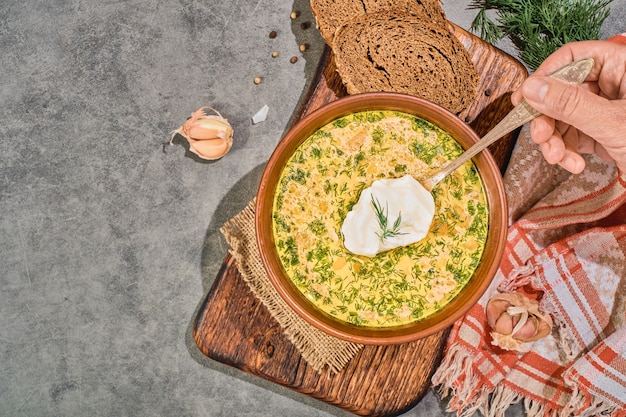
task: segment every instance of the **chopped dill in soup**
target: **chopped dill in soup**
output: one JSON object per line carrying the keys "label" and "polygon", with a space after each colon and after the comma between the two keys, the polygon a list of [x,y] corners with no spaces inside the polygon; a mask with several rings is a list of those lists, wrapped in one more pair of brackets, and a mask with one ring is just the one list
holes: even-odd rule
{"label": "chopped dill in soup", "polygon": [[458,294],[472,276],[482,257],[488,229],[488,213],[486,199],[478,172],[470,160],[431,191],[435,202],[435,213],[428,235],[418,242],[369,257],[354,255],[344,247],[341,232],[342,223],[363,190],[376,180],[384,178],[398,178],[408,174],[419,180],[435,172],[447,161],[460,155],[463,150],[450,135],[430,122],[406,113],[386,110],[357,112],[337,119],[316,131],[298,147],[282,171],[274,199],[273,212],[274,237],[281,262],[287,274],[299,290],[318,308],[337,319],[357,325],[372,327],[388,327],[407,324],[427,317],[440,309]]}

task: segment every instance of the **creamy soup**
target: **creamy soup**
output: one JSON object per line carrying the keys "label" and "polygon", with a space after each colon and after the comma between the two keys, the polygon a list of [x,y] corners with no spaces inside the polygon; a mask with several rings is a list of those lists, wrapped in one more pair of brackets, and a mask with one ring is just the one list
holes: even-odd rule
{"label": "creamy soup", "polygon": [[488,229],[488,210],[480,178],[473,162],[468,162],[438,185],[432,192],[435,202],[435,213],[429,232],[419,242],[368,257],[353,254],[344,247],[341,226],[347,214],[358,200],[361,191],[378,179],[401,177],[408,174],[419,180],[435,172],[447,161],[462,153],[462,147],[448,134],[428,121],[406,113],[391,111],[365,111],[339,118],[316,131],[299,146],[282,171],[274,200],[273,228],[275,241],[283,267],[298,289],[317,307],[337,319],[357,325],[372,327],[387,327],[407,324],[427,317],[440,309],[458,294],[471,277],[482,257]]}

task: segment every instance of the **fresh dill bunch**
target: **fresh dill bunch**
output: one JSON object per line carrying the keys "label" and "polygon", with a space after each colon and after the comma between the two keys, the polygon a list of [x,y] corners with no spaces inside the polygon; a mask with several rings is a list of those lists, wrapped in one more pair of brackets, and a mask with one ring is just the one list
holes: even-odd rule
{"label": "fresh dill bunch", "polygon": [[[531,70],[535,70],[549,55],[561,46],[569,42],[586,40],[599,39],[601,27],[610,13],[608,6],[613,0],[475,0],[470,7],[479,10],[471,26],[471,30],[480,34],[481,38],[490,43],[494,43],[507,36],[514,44],[519,51],[519,57]],[[488,10],[495,10],[495,19],[488,17]]]}
{"label": "fresh dill bunch", "polygon": [[382,242],[388,238],[406,234],[405,232],[400,232],[401,218],[401,212],[398,213],[398,216],[393,225],[391,229],[388,228],[388,203],[385,210],[383,210],[381,205],[377,198],[376,199],[372,193],[371,198],[372,205],[378,222],[378,223],[382,233],[377,234]]}

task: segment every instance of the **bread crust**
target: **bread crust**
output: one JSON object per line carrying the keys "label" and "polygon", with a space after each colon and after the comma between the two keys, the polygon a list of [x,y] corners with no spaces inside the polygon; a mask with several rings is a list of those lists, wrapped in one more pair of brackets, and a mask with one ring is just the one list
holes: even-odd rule
{"label": "bread crust", "polygon": [[381,12],[365,14],[357,17],[344,24],[337,29],[331,46],[334,54],[337,70],[349,94],[383,91],[408,94],[423,98],[435,103],[456,114],[465,109],[475,98],[479,77],[468,53],[459,40],[444,26],[424,15],[408,14],[401,10],[386,10]]}
{"label": "bread crust", "polygon": [[437,22],[444,24],[446,23],[446,16],[439,0],[325,0],[310,0],[310,6],[316,21],[317,26],[325,42],[330,46],[334,37],[336,30],[348,21],[365,14],[378,12],[392,9],[412,14],[422,14]]}

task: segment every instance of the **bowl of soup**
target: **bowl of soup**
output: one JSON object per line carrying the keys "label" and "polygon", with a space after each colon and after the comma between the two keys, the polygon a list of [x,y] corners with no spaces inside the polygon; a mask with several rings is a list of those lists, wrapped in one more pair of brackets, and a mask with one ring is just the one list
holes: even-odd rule
{"label": "bowl of soup", "polygon": [[[263,265],[273,286],[289,307],[314,327],[343,340],[365,344],[397,344],[418,340],[448,327],[470,309],[486,290],[498,268],[506,240],[507,205],[500,170],[489,152],[484,151],[462,166],[429,191],[434,204],[423,235],[417,241],[365,255],[345,244],[349,240],[369,246],[407,235],[414,211],[415,199],[400,209],[384,199],[364,198],[374,184],[384,191],[387,184],[400,181],[420,182],[436,172],[479,139],[474,131],[456,116],[426,100],[397,93],[366,93],[341,98],[324,106],[296,123],[285,135],[269,159],[260,182],[255,209],[256,237]],[[346,219],[357,210],[372,210],[369,217],[348,229]],[[408,189],[399,193],[401,200],[412,195]],[[375,231],[368,236],[357,234],[366,229]]]}

